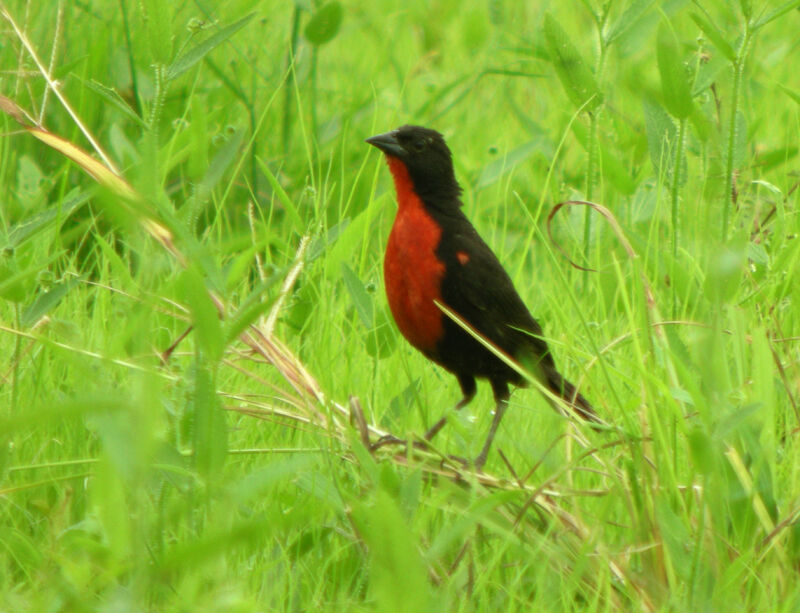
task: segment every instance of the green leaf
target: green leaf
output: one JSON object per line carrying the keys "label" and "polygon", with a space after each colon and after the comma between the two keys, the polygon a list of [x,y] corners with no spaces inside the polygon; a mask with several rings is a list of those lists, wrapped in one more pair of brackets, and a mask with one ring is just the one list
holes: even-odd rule
{"label": "green leaf", "polygon": [[[603,178],[607,180],[620,192],[627,195],[633,194],[637,185],[637,181],[630,176],[630,172],[614,153],[602,143],[599,144],[600,160],[600,165],[602,172]],[[589,137],[588,130],[585,124],[581,122],[572,122],[572,130],[576,138],[582,147],[588,151],[589,143]]]}
{"label": "green leaf", "polygon": [[621,193],[627,195],[631,195],[635,192],[637,185],[637,181],[631,177],[629,169],[620,161],[618,157],[601,143],[600,148],[602,175]]}
{"label": "green leaf", "polygon": [[370,552],[370,588],[376,611],[416,612],[432,610],[432,597],[427,570],[417,546],[418,539],[408,526],[400,510],[390,495],[379,489],[372,505],[364,501],[353,501],[352,519]]}
{"label": "green leaf", "polygon": [[212,50],[224,42],[249,22],[255,14],[251,13],[232,24],[221,29],[211,36],[180,55],[168,68],[166,75],[167,80],[172,80],[177,78],[186,72],[201,60],[207,54]]}
{"label": "green leaf", "polygon": [[114,89],[94,80],[81,80],[83,84],[101,96],[107,102],[111,104],[120,111],[127,117],[143,127],[145,126],[145,122],[119,93]]}
{"label": "green leaf", "polygon": [[267,249],[272,241],[271,237],[266,237],[248,246],[246,250],[238,252],[233,259],[225,266],[225,285],[226,291],[235,291],[237,287],[240,283],[246,283],[245,277],[249,276],[253,270],[256,254]]}
{"label": "green leaf", "polygon": [[323,5],[313,13],[304,30],[304,37],[313,45],[318,46],[326,43],[333,39],[337,34],[340,28],[343,17],[343,10],[340,2],[334,0]]}
{"label": "green leaf", "polygon": [[572,43],[570,38],[555,19],[547,12],[544,21],[544,34],[548,52],[559,79],[568,97],[577,108],[582,108],[587,112],[592,112],[602,103],[603,97],[595,78],[588,66]]}
{"label": "green leaf", "polygon": [[[167,577],[188,572],[197,567],[207,567],[210,562],[219,559],[226,560],[233,552],[265,547],[264,542],[269,540],[276,522],[271,517],[268,521],[262,517],[253,520],[239,521],[235,520],[235,514],[231,513],[229,519],[231,523],[230,527],[220,522],[214,523],[193,538],[173,539],[170,546],[155,562],[154,571],[159,576]],[[225,525],[225,528],[216,527]]]}
{"label": "green leaf", "polygon": [[717,425],[714,434],[717,439],[724,440],[728,440],[733,433],[737,433],[746,428],[753,417],[758,416],[759,412],[763,412],[764,408],[762,403],[752,403],[737,409],[724,416]]}
{"label": "green leaf", "polygon": [[203,189],[210,191],[217,185],[230,165],[236,160],[239,152],[244,135],[243,130],[236,130],[225,142],[215,154],[210,163],[205,175],[202,180]]}
{"label": "green leaf", "polygon": [[[694,129],[694,135],[700,143],[706,143],[716,132],[711,133],[714,128],[709,117],[704,112],[702,107],[695,105],[694,110],[690,118],[691,125]],[[683,175],[685,180],[687,175]],[[682,168],[682,174],[685,169]]]}
{"label": "green leaf", "polygon": [[652,163],[656,174],[660,176],[667,176],[671,169],[673,158],[671,149],[677,138],[677,130],[674,122],[662,107],[655,102],[644,99],[643,108],[648,147]]}
{"label": "green leaf", "polygon": [[44,423],[60,424],[62,421],[95,413],[110,413],[131,408],[127,398],[106,393],[96,396],[83,396],[54,403],[50,400],[42,400],[42,404],[30,406],[28,410],[11,414],[0,414],[0,433],[5,434],[37,427]]}
{"label": "green leaf", "polygon": [[655,0],[634,0],[625,10],[622,14],[608,31],[605,37],[607,46],[611,44],[618,38],[623,35],[643,17],[655,2]]}
{"label": "green leaf", "polygon": [[346,513],[345,504],[342,498],[339,488],[339,484],[333,481],[327,474],[320,472],[307,472],[297,475],[296,484],[299,489],[308,493],[313,496],[326,507],[338,513]]}
{"label": "green leaf", "polygon": [[272,275],[257,286],[253,290],[247,299],[233,315],[227,321],[225,327],[225,340],[226,344],[235,340],[242,332],[265,312],[270,308],[277,298],[278,294],[265,299],[261,299],[261,294],[267,289],[283,278],[285,269]]}
{"label": "green leaf", "polygon": [[91,57],[91,55],[87,53],[76,57],[72,57],[67,61],[58,64],[51,74],[53,80],[60,81],[66,80],[68,78],[80,78],[78,75],[82,72],[77,68]]}
{"label": "green leaf", "polygon": [[23,328],[27,328],[33,325],[54,308],[69,291],[79,283],[79,279],[72,279],[68,281],[60,283],[48,291],[41,291],[32,304],[29,305],[22,314],[20,323]]}
{"label": "green leaf", "polygon": [[388,198],[393,191],[386,190],[381,197],[371,199],[367,207],[360,212],[355,217],[337,236],[334,244],[328,244],[324,258],[325,274],[326,278],[333,282],[339,279],[341,272],[341,265],[352,257],[354,252],[358,252],[363,241],[371,239],[376,230],[373,226],[373,221],[380,210],[383,199]]}
{"label": "green leaf", "polygon": [[769,170],[794,158],[798,152],[798,146],[790,146],[788,147],[783,147],[763,152],[758,155],[757,160],[757,164],[762,171]]}
{"label": "green leaf", "polygon": [[[22,526],[18,529],[13,528],[10,523],[3,529],[3,541],[4,557],[8,560],[13,560],[15,567],[26,573],[32,572],[32,569],[40,569],[48,553],[42,545],[40,536],[32,534],[28,526]],[[6,448],[2,453],[7,453],[8,444],[1,440]],[[71,526],[73,531],[78,531],[78,525]],[[68,541],[68,536],[64,534],[62,542]]]}
{"label": "green leaf", "polygon": [[120,256],[113,246],[100,234],[96,232],[94,239],[106,258],[105,262],[109,269],[118,279],[117,283],[130,287],[136,285],[128,265]]}
{"label": "green leaf", "polygon": [[[720,73],[730,69],[730,63],[720,54],[716,54],[707,61],[701,62],[694,79],[692,94],[693,98],[706,90],[719,80]],[[694,108],[699,108],[696,104]]]}
{"label": "green leaf", "polygon": [[495,26],[501,26],[506,22],[505,13],[504,0],[489,0],[488,6],[489,18],[491,24]]}
{"label": "green leaf", "polygon": [[725,40],[721,32],[711,23],[702,16],[693,12],[689,14],[692,19],[711,42],[729,61],[736,62],[736,55],[732,47]]}
{"label": "green leaf", "polygon": [[47,191],[47,187],[49,183],[36,161],[30,155],[24,154],[20,156],[17,164],[16,183],[16,189],[15,191],[18,201],[23,202],[31,208],[38,209],[39,205]]}
{"label": "green leaf", "polygon": [[285,210],[293,225],[296,232],[301,233],[305,232],[305,225],[295,205],[281,185],[278,179],[272,172],[267,164],[259,157],[257,157],[258,164],[271,186],[274,194],[283,205]]}
{"label": "green leaf", "polygon": [[759,19],[753,24],[752,28],[756,30],[785,14],[800,5],[800,0],[789,0],[780,6],[765,15]]}
{"label": "green leaf", "polygon": [[[5,432],[1,432],[0,435],[0,479],[3,483],[7,483],[7,476],[9,465],[10,453],[9,438]],[[9,549],[7,539],[9,535],[9,532],[6,528],[4,538],[5,541],[4,546],[8,552]]]}
{"label": "green leaf", "polygon": [[210,133],[208,108],[209,96],[195,92],[191,97],[190,119],[188,128],[189,144],[189,151],[187,163],[188,180],[197,181],[207,172],[209,164]]}
{"label": "green leaf", "polygon": [[662,90],[665,104],[670,114],[679,119],[686,119],[691,115],[693,108],[693,103],[691,95],[691,86],[685,65],[682,60],[677,39],[671,27],[665,23],[659,29],[657,41],[657,59],[659,71],[661,76]]}
{"label": "green leaf", "polygon": [[800,92],[790,89],[781,84],[778,84],[778,87],[794,101],[798,104],[800,104]]}
{"label": "green leaf", "polygon": [[752,6],[750,0],[739,0],[740,8],[745,19],[749,20],[752,14]]}
{"label": "green leaf", "polygon": [[716,464],[716,456],[711,439],[705,431],[699,426],[694,426],[688,433],[687,438],[692,462],[696,470],[701,474],[708,475],[714,472]]}
{"label": "green leaf", "polygon": [[222,328],[217,309],[212,301],[203,279],[194,265],[185,270],[181,278],[182,291],[184,299],[190,310],[195,331],[198,350],[209,363],[214,364],[221,358],[224,347]]}
{"label": "green leaf", "polygon": [[513,498],[508,491],[497,491],[472,500],[468,507],[459,512],[459,516],[442,527],[429,547],[427,554],[429,559],[437,559],[445,554],[454,547],[461,547],[466,538],[474,532],[475,526],[479,525],[493,531],[496,530],[496,521],[498,514],[498,509],[512,502]]}
{"label": "green leaf", "polygon": [[373,312],[372,301],[363,284],[358,277],[346,263],[342,263],[342,277],[345,285],[352,299],[363,325],[368,329],[372,329],[374,319]]}
{"label": "green leaf", "polygon": [[253,471],[228,487],[229,496],[239,505],[246,505],[256,501],[272,492],[277,486],[283,483],[292,481],[300,473],[309,472],[316,460],[311,454],[299,454],[285,461],[274,462]]}
{"label": "green leaf", "polygon": [[193,427],[192,432],[195,465],[199,473],[207,479],[217,474],[224,464],[228,452],[227,431],[227,426],[224,414],[219,405],[216,386],[216,367],[211,365],[199,354],[194,367],[194,380],[192,404]]}
{"label": "green leaf", "polygon": [[103,539],[118,564],[131,555],[133,538],[131,522],[132,510],[129,505],[129,500],[122,479],[109,460],[104,459],[99,462],[94,470],[89,489],[90,498],[93,503],[93,513],[99,521],[102,527]]}
{"label": "green leaf", "polygon": [[52,206],[40,212],[29,219],[16,224],[9,232],[5,240],[0,237],[0,251],[9,248],[15,248],[30,239],[38,235],[57,222],[64,223],[70,215],[87,203],[93,194],[76,188],[67,194],[60,206]]}
{"label": "green leaf", "polygon": [[340,235],[342,235],[349,225],[351,220],[349,217],[346,217],[328,229],[324,235],[315,237],[309,245],[307,256],[307,262],[311,262],[315,260],[325,253],[329,248],[336,243]]}
{"label": "green leaf", "polygon": [[23,264],[24,268],[20,271],[20,262],[13,256],[7,256],[0,252],[0,297],[11,302],[24,302],[32,292],[36,284],[36,277],[52,263],[63,255],[60,253],[56,253],[46,260],[29,265],[27,259]]}
{"label": "green leaf", "polygon": [[[734,167],[740,167],[744,163],[747,152],[747,120],[744,114],[741,110],[737,110],[736,116],[734,140],[733,161]],[[725,139],[727,142],[727,133]]]}
{"label": "green leaf", "polygon": [[691,536],[685,522],[672,509],[664,496],[658,495],[655,501],[655,515],[660,528],[661,537],[676,573],[683,581],[687,580],[692,571],[692,559],[688,551],[688,547],[691,542]]}
{"label": "green leaf", "polygon": [[519,164],[530,157],[537,152],[544,152],[549,142],[545,137],[537,137],[532,140],[514,149],[507,154],[496,159],[489,163],[482,169],[474,189],[481,189],[493,184],[506,174],[512,170]]}
{"label": "green leaf", "polygon": [[172,57],[172,3],[161,0],[141,0],[141,7],[143,11],[150,52],[155,63],[164,66],[168,65]]}
{"label": "green leaf", "polygon": [[393,353],[397,345],[397,335],[395,332],[395,325],[390,317],[388,306],[377,312],[373,329],[365,332],[365,347],[368,354],[373,358],[382,359],[387,357]]}
{"label": "green leaf", "polygon": [[715,303],[723,303],[731,301],[739,291],[741,284],[741,279],[744,273],[746,260],[746,254],[744,250],[734,249],[730,247],[722,247],[717,249],[708,264],[704,284],[704,294]]}

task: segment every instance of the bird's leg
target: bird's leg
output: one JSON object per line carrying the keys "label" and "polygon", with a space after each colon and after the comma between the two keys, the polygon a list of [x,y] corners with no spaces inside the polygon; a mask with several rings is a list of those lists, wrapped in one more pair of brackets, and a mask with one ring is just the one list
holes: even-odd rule
{"label": "bird's leg", "polygon": [[[473,377],[466,375],[457,375],[463,396],[461,400],[455,405],[455,410],[459,410],[471,402],[475,395],[477,388],[475,380]],[[445,415],[428,430],[424,437],[426,441],[430,441],[443,427],[447,422],[447,416]]]}
{"label": "bird's leg", "polygon": [[500,422],[508,406],[509,392],[507,383],[504,381],[497,381],[491,380],[496,404],[493,420],[490,429],[483,447],[475,462],[476,470],[481,471],[487,459],[488,454]]}
{"label": "bird's leg", "polygon": [[[455,405],[455,410],[459,410],[471,402],[476,394],[477,388],[475,378],[468,375],[457,375],[463,396],[461,400]],[[426,441],[430,441],[444,426],[447,422],[447,418],[445,415],[431,427],[426,433],[424,437],[424,441],[415,441],[414,446],[421,449],[427,449]],[[390,434],[386,434],[373,444],[370,449],[374,451],[384,446],[391,445],[407,445],[408,441],[396,437]],[[464,462],[462,458],[455,458],[459,461]]]}

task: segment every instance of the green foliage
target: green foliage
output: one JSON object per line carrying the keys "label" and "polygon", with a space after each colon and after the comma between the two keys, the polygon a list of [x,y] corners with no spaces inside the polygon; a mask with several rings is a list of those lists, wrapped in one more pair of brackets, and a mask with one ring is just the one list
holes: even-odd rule
{"label": "green foliage", "polygon": [[314,11],[304,29],[304,36],[310,43],[316,46],[322,45],[328,43],[337,35],[343,19],[344,11],[340,2],[333,0],[322,5]]}
{"label": "green foliage", "polygon": [[[117,2],[53,3],[5,1],[0,71],[0,539],[0,611],[199,610],[794,610],[800,602],[798,342],[800,335],[800,193],[797,174],[800,110],[794,55],[800,3],[623,1],[550,4],[413,0],[405,4],[324,2]],[[408,347],[392,320],[382,286],[382,255],[394,212],[394,191],[384,163],[362,139],[408,121],[441,129],[453,149],[466,212],[500,257],[543,328],[559,365],[595,405],[610,427],[596,431],[556,414],[535,388],[516,390],[483,476],[451,457],[475,458],[492,417],[486,384],[468,408],[448,412],[458,397],[457,381]],[[446,412],[449,422],[425,453],[405,445],[365,446],[385,433],[413,441]],[[588,207],[563,207],[545,228],[553,204],[577,199],[601,203],[617,224]],[[29,46],[58,83],[59,100],[29,53]],[[562,253],[597,273],[570,268]]]}
{"label": "green foliage", "polygon": [[661,79],[663,97],[668,110],[675,117],[680,120],[686,119],[691,115],[693,108],[691,93],[691,84],[679,50],[678,43],[674,33],[669,25],[663,24],[659,29],[657,43],[657,61]]}
{"label": "green foliage", "polygon": [[573,44],[571,39],[552,15],[547,12],[544,19],[544,35],[550,57],[565,92],[575,107],[590,112],[597,108],[602,102],[602,94],[596,81],[589,67]]}
{"label": "green foliage", "polygon": [[230,38],[248,23],[252,18],[254,14],[250,14],[230,25],[220,29],[215,33],[183,53],[174,60],[167,69],[167,79],[172,80],[179,77],[189,70],[204,58],[207,54]]}
{"label": "green foliage", "polygon": [[142,0],[142,12],[147,36],[148,48],[154,63],[165,66],[169,64],[172,59],[172,12],[170,4],[153,0]]}

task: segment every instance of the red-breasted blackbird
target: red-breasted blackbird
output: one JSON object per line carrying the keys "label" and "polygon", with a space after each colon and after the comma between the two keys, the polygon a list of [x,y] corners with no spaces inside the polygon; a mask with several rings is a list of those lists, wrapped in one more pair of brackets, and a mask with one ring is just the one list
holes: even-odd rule
{"label": "red-breasted blackbird", "polygon": [[[365,139],[384,153],[394,180],[398,203],[398,210],[388,241],[384,263],[385,286],[391,311],[401,332],[414,347],[457,377],[463,396],[456,409],[466,406],[476,394],[476,378],[486,378],[491,383],[496,404],[494,417],[485,443],[474,464],[479,470],[484,465],[494,436],[507,406],[510,384],[525,386],[525,380],[439,308],[438,302],[456,314],[485,339],[538,377],[542,384],[567,403],[585,420],[599,421],[592,406],[557,370],[539,325],[529,312],[497,258],[462,212],[461,189],[455,177],[451,153],[440,133],[423,127],[406,125],[393,131]],[[447,422],[443,417],[425,435],[429,441]]]}

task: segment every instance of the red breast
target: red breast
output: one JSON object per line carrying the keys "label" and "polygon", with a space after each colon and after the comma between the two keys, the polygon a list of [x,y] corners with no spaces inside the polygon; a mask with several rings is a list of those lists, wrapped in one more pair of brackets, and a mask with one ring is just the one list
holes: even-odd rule
{"label": "red breast", "polygon": [[398,158],[387,156],[388,164],[394,180],[398,202],[398,211],[388,241],[384,262],[385,285],[390,309],[401,332],[414,347],[427,354],[432,353],[443,333],[442,313],[433,300],[441,301],[440,285],[445,272],[445,265],[435,255],[443,231],[426,210],[424,204],[414,191],[406,166]]}

